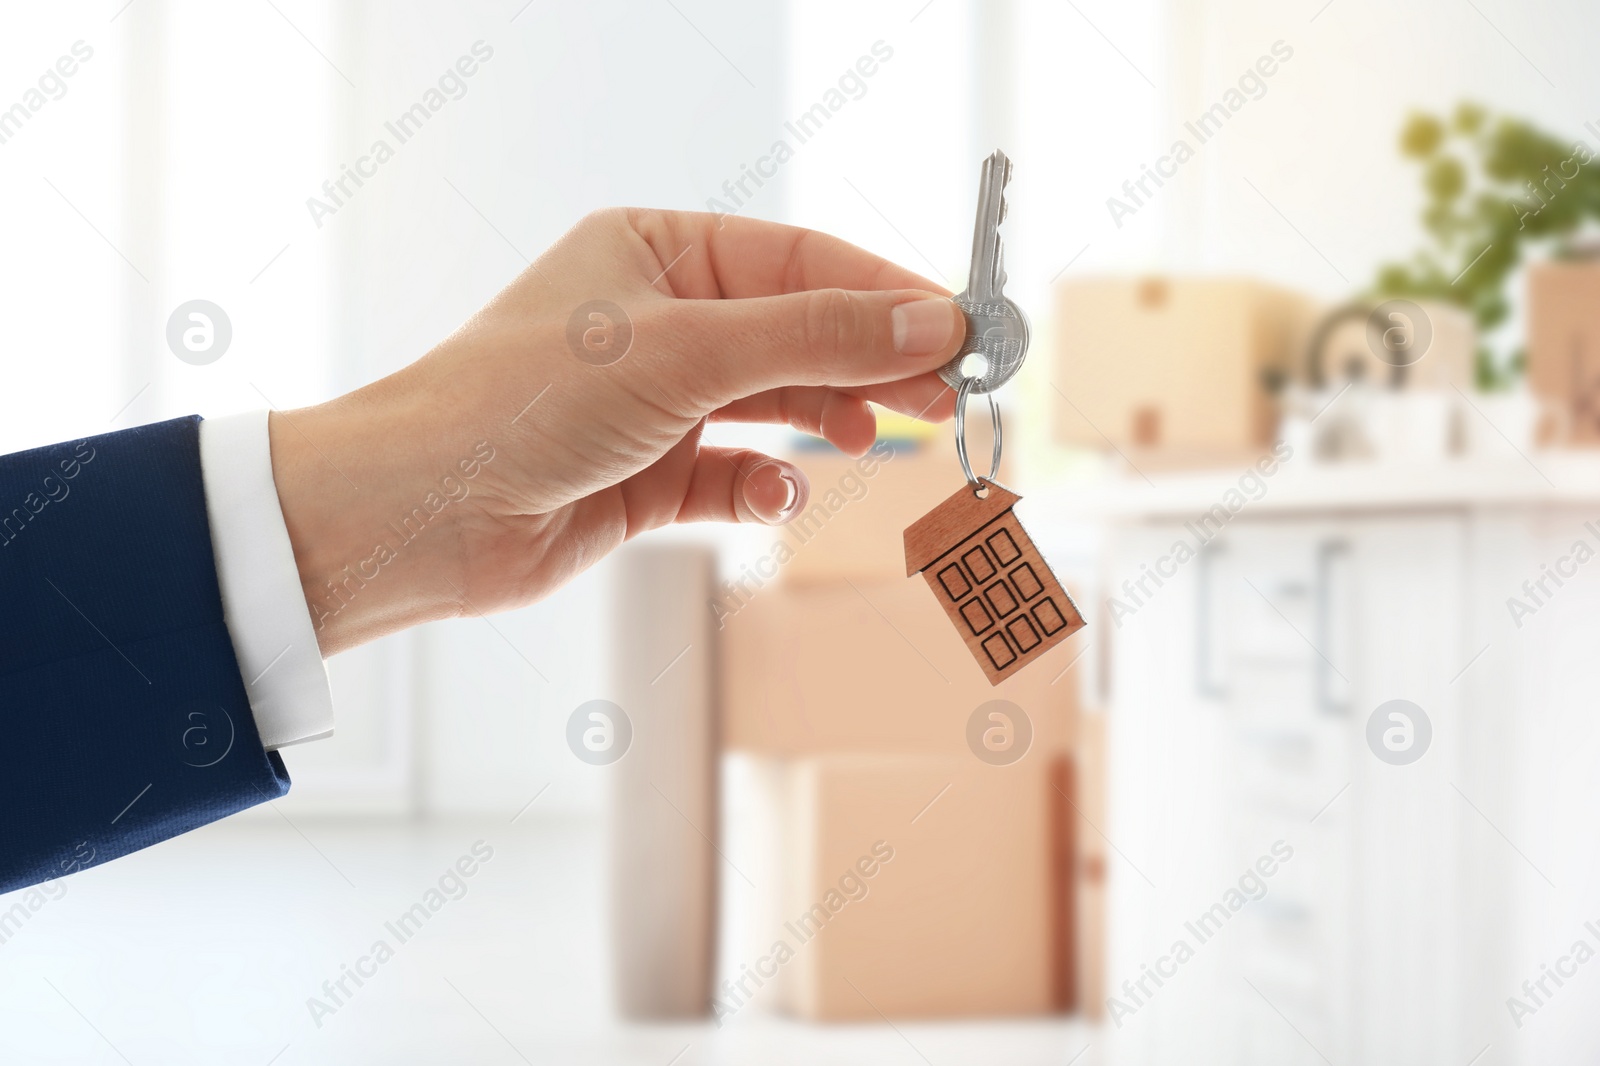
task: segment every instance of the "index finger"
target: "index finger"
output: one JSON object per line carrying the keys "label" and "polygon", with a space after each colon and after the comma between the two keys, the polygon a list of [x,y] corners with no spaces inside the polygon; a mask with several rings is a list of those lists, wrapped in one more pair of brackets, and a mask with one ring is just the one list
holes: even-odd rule
{"label": "index finger", "polygon": [[726,296],[737,298],[776,295],[831,287],[859,290],[918,289],[952,295],[945,287],[906,268],[841,239],[822,232],[749,218],[725,218],[723,226],[712,234],[710,246],[712,267]]}
{"label": "index finger", "polygon": [[691,297],[754,298],[829,288],[863,291],[868,290],[918,289],[952,296],[947,287],[846,241],[818,231],[758,219],[693,212],[660,212],[637,220],[639,231],[650,241],[656,231],[664,238],[663,247],[669,258],[697,237],[706,248],[705,267],[710,275],[679,294]]}

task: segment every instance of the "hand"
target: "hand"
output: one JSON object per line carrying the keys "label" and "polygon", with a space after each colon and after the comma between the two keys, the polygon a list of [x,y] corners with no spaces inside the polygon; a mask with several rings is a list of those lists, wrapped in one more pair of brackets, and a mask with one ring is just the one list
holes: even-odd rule
{"label": "hand", "polygon": [[[877,428],[868,400],[913,416],[942,421],[953,413],[954,393],[932,372],[953,356],[964,334],[964,318],[939,285],[837,239],[804,229],[711,214],[616,209],[587,216],[458,331],[417,362],[383,380],[322,405],[270,416],[274,474],[302,583],[325,656],[423,621],[509,609],[537,600],[640,532],[678,521],[785,522],[804,508],[810,489],[798,468],[757,452],[701,444],[706,421],[786,423],[858,456],[873,444]],[[622,308],[633,334],[625,355],[569,345],[568,326],[579,306],[599,299]],[[606,340],[604,318],[590,340]]]}

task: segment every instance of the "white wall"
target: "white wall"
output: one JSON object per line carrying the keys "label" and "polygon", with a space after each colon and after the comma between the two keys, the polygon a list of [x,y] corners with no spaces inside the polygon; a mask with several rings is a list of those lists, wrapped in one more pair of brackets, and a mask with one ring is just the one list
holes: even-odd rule
{"label": "white wall", "polygon": [[[1446,114],[1462,99],[1528,119],[1560,136],[1596,140],[1581,128],[1600,113],[1594,104],[1600,80],[1587,46],[1600,32],[1600,8],[1575,0],[1525,4],[1504,0],[1429,0],[1399,5],[1370,0],[1308,0],[1288,4],[1257,0],[1188,4],[1170,0],[1164,47],[1172,60],[1159,141],[1218,98],[1244,68],[1280,38],[1294,49],[1294,57],[1271,78],[1266,96],[1251,103],[1183,170],[1164,219],[1161,260],[1171,268],[1264,273],[1332,300],[1370,283],[1380,262],[1406,257],[1421,242],[1419,168],[1401,159],[1397,146],[1400,122],[1413,108]],[[1303,240],[1246,182],[1247,178],[1306,236]],[[1124,229],[1136,233],[1145,221],[1142,214]]]}
{"label": "white wall", "polygon": [[0,32],[0,108],[9,109],[81,39],[94,55],[64,82],[64,95],[47,103],[0,146],[0,195],[7,206],[5,236],[0,248],[0,452],[49,443],[73,433],[103,432],[133,393],[122,370],[117,333],[124,281],[144,284],[74,209],[93,219],[115,240],[122,236],[121,168],[106,162],[118,158],[121,146],[119,85],[124,57],[103,14],[59,5],[31,5],[5,14],[6,32]]}

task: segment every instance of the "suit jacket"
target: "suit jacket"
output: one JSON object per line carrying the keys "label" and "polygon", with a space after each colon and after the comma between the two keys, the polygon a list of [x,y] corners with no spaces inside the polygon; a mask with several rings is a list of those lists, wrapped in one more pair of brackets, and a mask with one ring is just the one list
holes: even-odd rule
{"label": "suit jacket", "polygon": [[288,792],[290,780],[280,756],[263,750],[223,615],[202,483],[197,416],[0,457],[0,893],[105,862]]}

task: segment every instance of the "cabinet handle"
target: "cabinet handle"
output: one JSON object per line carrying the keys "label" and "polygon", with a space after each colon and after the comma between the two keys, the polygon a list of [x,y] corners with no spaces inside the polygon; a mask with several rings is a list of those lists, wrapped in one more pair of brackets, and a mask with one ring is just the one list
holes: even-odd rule
{"label": "cabinet handle", "polygon": [[1212,699],[1225,699],[1227,694],[1218,641],[1219,621],[1215,612],[1217,592],[1217,574],[1218,558],[1226,550],[1220,545],[1206,544],[1199,549],[1197,560],[1196,629],[1196,688],[1199,695]]}
{"label": "cabinet handle", "polygon": [[1351,555],[1348,543],[1341,540],[1327,540],[1319,545],[1317,559],[1315,638],[1318,655],[1314,664],[1314,704],[1322,714],[1347,715],[1351,705],[1350,682],[1330,662],[1344,655],[1344,638],[1349,633],[1348,622]]}

